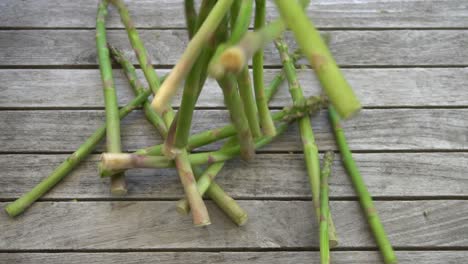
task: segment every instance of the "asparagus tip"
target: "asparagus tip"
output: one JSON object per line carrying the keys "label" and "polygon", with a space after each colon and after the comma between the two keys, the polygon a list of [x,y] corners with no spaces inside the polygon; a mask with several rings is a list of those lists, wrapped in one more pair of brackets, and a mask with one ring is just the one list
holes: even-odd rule
{"label": "asparagus tip", "polygon": [[222,54],[220,58],[220,62],[228,72],[239,73],[243,68],[246,63],[245,53],[244,52],[241,48],[237,47],[232,47],[230,48],[229,48]]}

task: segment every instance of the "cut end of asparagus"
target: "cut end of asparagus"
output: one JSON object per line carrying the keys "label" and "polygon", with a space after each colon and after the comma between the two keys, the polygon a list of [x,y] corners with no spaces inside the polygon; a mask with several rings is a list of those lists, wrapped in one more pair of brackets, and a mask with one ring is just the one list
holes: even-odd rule
{"label": "cut end of asparagus", "polygon": [[111,194],[114,195],[118,196],[122,196],[127,194],[127,184],[125,178],[124,173],[118,173],[120,174],[113,175],[111,179]]}
{"label": "cut end of asparagus", "polygon": [[329,246],[330,248],[334,248],[338,246],[339,243],[338,240],[334,239],[329,239]]}
{"label": "cut end of asparagus", "polygon": [[101,156],[101,161],[99,165],[99,172],[101,177],[108,177],[116,174],[126,169],[131,168],[133,163],[131,154],[121,153],[103,153]]}
{"label": "cut end of asparagus", "polygon": [[111,189],[111,194],[115,196],[125,196],[128,192],[127,188],[125,187],[116,187]]}
{"label": "cut end of asparagus", "polygon": [[240,214],[239,218],[236,219],[235,223],[239,226],[243,226],[247,223],[248,219],[248,215],[246,213],[241,215]]}
{"label": "cut end of asparagus", "polygon": [[355,116],[360,112],[362,108],[360,103],[357,101],[351,104],[346,104],[348,105],[344,107],[342,106],[339,107],[335,106],[335,108],[339,113],[340,117],[344,120],[353,118]]}
{"label": "cut end of asparagus", "polygon": [[186,199],[182,199],[178,201],[176,207],[177,212],[183,215],[188,215],[188,214],[190,211],[190,207],[187,200]]}
{"label": "cut end of asparagus", "polygon": [[208,218],[208,220],[201,222],[194,222],[194,226],[197,227],[202,227],[206,226],[211,225],[211,222]]}
{"label": "cut end of asparagus", "polygon": [[9,203],[4,209],[9,216],[11,217],[15,217],[20,214],[25,210],[25,207],[21,206],[18,206],[14,203]]}
{"label": "cut end of asparagus", "polygon": [[241,48],[237,47],[231,47],[224,51],[220,58],[220,62],[224,69],[229,72],[234,73],[236,74],[241,72],[241,71],[244,67],[246,63],[246,56],[244,52]]}

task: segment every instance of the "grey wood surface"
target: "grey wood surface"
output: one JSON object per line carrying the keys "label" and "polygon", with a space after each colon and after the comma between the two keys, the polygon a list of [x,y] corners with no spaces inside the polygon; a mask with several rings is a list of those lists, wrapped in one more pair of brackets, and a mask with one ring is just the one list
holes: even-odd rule
{"label": "grey wood surface", "polygon": [[[318,26],[325,28],[387,28],[402,27],[406,28],[447,27],[468,27],[468,18],[466,2],[462,0],[384,0],[344,1],[317,0],[311,3],[308,12]],[[1,26],[11,28],[19,27],[36,28],[50,27],[95,28],[96,1],[91,0],[71,1],[49,0],[2,0],[0,4],[0,16],[4,19]],[[127,2],[131,14],[134,18],[137,27],[166,28],[185,28],[182,0],[132,0]],[[116,12],[112,9],[108,23],[109,27],[122,27]],[[272,1],[267,1],[267,18],[272,19],[278,17]]]}
{"label": "grey wood surface", "polygon": [[[322,32],[330,37],[330,47],[337,61],[365,107],[359,116],[343,124],[356,160],[383,220],[400,262],[409,264],[464,263],[468,257],[468,88],[468,3],[463,0],[313,0],[308,12]],[[315,222],[297,128],[294,124],[285,134],[267,147],[249,164],[236,160],[229,161],[216,181],[249,212],[250,220],[245,227],[237,228],[209,201],[208,205],[213,225],[202,229],[193,228],[189,217],[179,216],[174,209],[175,202],[183,193],[175,170],[128,170],[129,196],[119,198],[109,195],[108,181],[98,178],[96,165],[103,146],[41,200],[16,220],[0,213],[0,263],[173,263],[314,263],[319,260],[317,226]],[[70,1],[50,0],[2,0],[0,8],[0,207],[26,192],[47,175],[88,137],[104,120],[102,91],[95,51],[94,31],[97,0]],[[166,74],[179,57],[187,43],[182,0],[125,0],[159,74]],[[332,263],[381,263],[380,259],[351,185],[337,155],[330,180],[331,208],[341,243],[339,249],[332,252]],[[193,124],[194,133],[228,123],[220,89],[210,79],[201,95]],[[127,152],[161,142],[158,135],[147,123],[140,110],[128,116],[123,123],[123,146]],[[136,63],[115,9],[111,7],[109,13],[109,41],[123,50]],[[324,110],[312,119],[320,151],[336,148]],[[266,81],[280,71],[280,60],[271,44],[266,51]],[[310,70],[300,70],[299,77],[308,96],[320,93],[319,84]],[[119,69],[114,69],[121,106],[133,98],[128,85]],[[291,103],[284,83],[270,106],[278,108]],[[277,18],[272,0],[267,3],[267,18]],[[219,143],[200,150],[217,150]],[[178,94],[173,105],[178,107],[180,98]],[[295,48],[289,33],[286,40]]]}
{"label": "grey wood surface", "polygon": [[[338,64],[345,66],[443,66],[449,65],[460,66],[467,66],[468,56],[465,49],[468,45],[468,30],[336,30],[326,31],[331,40],[329,46]],[[0,65],[12,66],[29,65],[49,65],[84,66],[97,65],[97,58],[95,46],[95,30],[0,30]],[[150,55],[152,63],[159,65],[172,65],[177,62],[187,43],[187,33],[183,30],[139,30],[140,34]],[[135,62],[134,53],[129,46],[126,32],[122,30],[109,30],[108,35],[108,41],[117,47],[124,49],[125,53]],[[281,64],[276,50],[271,43],[265,49],[265,64],[271,66]],[[292,50],[295,48],[290,34],[286,34]]]}
{"label": "grey wood surface", "polygon": [[[26,213],[15,219],[0,214],[2,240],[0,240],[0,248],[12,250],[17,249],[137,249],[159,249],[166,250],[187,248],[202,249],[289,248],[314,248],[318,246],[317,226],[310,201],[238,201],[249,214],[249,222],[243,227],[236,226],[211,203],[207,202],[213,224],[208,228],[194,228],[190,217],[179,215],[175,210],[173,201],[124,201],[102,202],[39,202]],[[375,205],[380,214],[390,240],[395,247],[445,247],[449,246],[468,247],[468,201],[438,200],[424,201],[376,201]],[[376,247],[357,201],[332,201],[330,205],[337,232],[340,238],[340,247],[346,248]]]}
{"label": "grey wood surface", "polygon": [[[342,71],[360,99],[364,107],[377,107],[468,106],[468,89],[462,89],[468,82],[468,68],[451,68],[363,69],[347,68]],[[53,107],[80,108],[90,108],[103,107],[103,96],[100,88],[101,82],[98,69],[9,69],[0,71],[0,95],[0,108],[48,108]],[[197,103],[198,107],[224,107],[222,92],[217,83],[209,78]],[[299,70],[299,80],[306,95],[317,95],[321,92],[319,83],[309,69]],[[116,69],[114,73],[115,80],[121,106],[131,100],[134,96],[125,77],[121,71]],[[287,83],[285,81],[269,105],[273,107],[281,107],[292,103],[287,87]],[[268,84],[282,70],[278,69],[266,69],[265,74],[265,80]],[[173,103],[174,107],[180,105],[180,89],[178,95]],[[162,76],[170,70],[162,69],[157,72]],[[145,83],[142,72],[138,71],[141,82]]]}
{"label": "grey wood surface", "polygon": [[[307,251],[283,252],[270,252],[265,252],[182,252],[144,252],[134,253],[130,252],[122,253],[0,253],[0,258],[12,264],[34,264],[39,263],[60,264],[65,261],[70,264],[89,263],[114,264],[136,264],[157,263],[177,264],[182,263],[203,264],[207,263],[216,264],[226,263],[237,264],[249,264],[253,263],[264,264],[281,264],[316,263],[312,261],[319,258],[319,253]],[[440,251],[436,252],[424,251],[397,251],[396,254],[401,264],[412,264],[416,263],[423,264],[459,264],[466,260],[466,253],[458,251]],[[371,264],[380,263],[380,259],[377,252],[373,251],[350,251],[348,252],[336,251],[331,253],[331,260],[337,264]]]}
{"label": "grey wood surface", "polygon": [[[364,109],[359,115],[343,124],[351,149],[363,151],[402,150],[466,150],[468,146],[467,136],[468,126],[468,109],[421,109]],[[0,151],[7,152],[72,152],[104,122],[104,110],[28,110],[26,111],[0,111],[0,122],[4,127],[0,132],[0,139],[4,143],[0,147]],[[122,121],[122,143],[124,151],[130,151],[156,144],[163,143],[154,128],[145,120],[143,111],[135,111]],[[227,110],[199,110],[194,113],[194,120],[192,126],[193,133],[220,127],[229,123],[229,116]],[[316,116],[312,118],[317,143],[320,150],[335,149],[335,143],[327,118],[327,111],[323,110]],[[268,151],[300,151],[302,147],[296,124],[292,124],[284,134],[280,136],[272,143],[261,149]],[[219,143],[206,147],[212,150],[217,148]],[[102,143],[97,151],[103,151]]]}
{"label": "grey wood surface", "polygon": [[[468,180],[466,176],[467,153],[429,153],[422,155],[418,153],[368,153],[364,154],[353,154],[370,192],[376,197],[399,199],[441,196],[467,198]],[[254,161],[248,164],[237,159],[227,162],[225,167],[219,175],[217,180],[231,196],[244,199],[307,199],[311,196],[302,154],[258,154]],[[2,155],[0,161],[2,176],[0,180],[0,199],[12,199],[29,190],[54,168],[68,156],[63,154],[49,155],[22,154],[18,155]],[[55,188],[44,197],[48,199],[113,199],[108,190],[108,181],[100,178],[97,173],[97,165],[100,155],[93,155]],[[134,199],[177,199],[184,195],[176,173],[173,169],[161,170],[136,169],[126,172],[129,185],[128,197]],[[338,156],[336,156],[330,183],[330,195],[332,199],[356,197],[350,181],[346,175]]]}

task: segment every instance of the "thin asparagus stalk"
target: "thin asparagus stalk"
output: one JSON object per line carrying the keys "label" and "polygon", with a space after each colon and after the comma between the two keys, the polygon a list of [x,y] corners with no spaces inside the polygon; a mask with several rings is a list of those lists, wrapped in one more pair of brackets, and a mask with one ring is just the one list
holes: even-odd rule
{"label": "thin asparagus stalk", "polygon": [[180,60],[172,70],[167,79],[156,94],[151,106],[159,113],[164,113],[168,111],[167,107],[171,99],[177,90],[178,86],[187,75],[192,67],[201,51],[202,47],[209,41],[215,30],[220,23],[232,4],[233,0],[219,0],[213,8],[206,19],[201,26],[198,31],[190,41]]}
{"label": "thin asparagus stalk", "polygon": [[[303,143],[304,157],[311,187],[313,204],[315,209],[317,220],[320,221],[320,167],[319,162],[318,149],[315,142],[315,138],[310,120],[310,116],[306,114],[305,116],[299,119],[299,125],[301,137]],[[289,91],[295,105],[300,105],[304,98],[304,96],[300,85],[298,81],[295,67],[289,55],[287,46],[283,41],[277,40],[275,44],[279,52],[283,65],[283,71],[285,72],[289,85]],[[336,246],[338,242],[335,232],[335,228],[330,215],[330,220],[329,237],[332,247]]]}
{"label": "thin asparagus stalk", "polygon": [[[112,172],[119,172],[123,170],[135,168],[165,168],[174,167],[176,163],[164,156],[151,156],[128,153],[103,153],[101,156],[101,162],[103,167],[103,171]],[[188,161],[193,165],[211,164],[228,160],[238,156],[241,152],[240,146],[236,144],[236,146],[217,151],[196,153],[188,155]],[[264,136],[255,141],[255,148],[257,149],[262,147],[271,142],[276,136]],[[278,126],[278,136],[285,131],[288,123],[282,121]],[[110,173],[105,173],[104,177],[112,175]]]}
{"label": "thin asparagus stalk", "polygon": [[237,132],[237,134],[241,148],[241,155],[242,159],[248,161],[252,159],[255,154],[254,143],[253,138],[246,115],[244,110],[243,103],[238,92],[236,88],[236,81],[233,76],[226,76],[218,80],[218,84],[219,84],[223,91],[224,99],[225,104],[229,111],[232,123],[234,127]]}
{"label": "thin asparagus stalk", "polygon": [[[124,0],[108,0],[118,9],[122,23],[125,26],[130,43],[134,51],[146,79],[150,88],[155,95],[159,89],[160,85],[160,81],[155,71],[151,62],[150,57],[137,31],[129,13],[128,9],[123,1]],[[167,110],[162,116],[165,121],[169,121],[173,119],[174,114],[172,110]]]}
{"label": "thin asparagus stalk", "polygon": [[320,82],[331,102],[335,107],[342,118],[346,119],[357,113],[361,108],[360,103],[338,67],[335,61],[319,33],[300,5],[296,1],[284,0],[275,0],[277,7],[282,18],[293,32],[298,44],[314,69]]}
{"label": "thin asparagus stalk", "polygon": [[327,151],[324,155],[321,173],[321,180],[320,203],[320,229],[319,233],[321,264],[330,264],[330,256],[329,233],[328,229],[329,223],[329,216],[331,215],[329,209],[328,186],[328,179],[331,173],[331,167],[334,159],[334,155],[333,151]]}
{"label": "thin asparagus stalk", "polygon": [[195,9],[195,5],[194,0],[184,0],[184,7],[186,23],[187,28],[189,37],[189,39],[192,39],[193,35],[195,34],[197,22],[197,15]]}
{"label": "thin asparagus stalk", "polygon": [[[303,116],[306,110],[311,114],[315,113],[325,106],[327,102],[324,97],[310,96],[303,105],[285,107],[280,111],[273,114],[273,119],[276,121],[290,122]],[[188,149],[191,150],[214,142],[222,139],[236,135],[236,130],[232,124],[230,124],[220,128],[202,132],[198,134],[194,135],[189,138]],[[156,145],[143,149],[137,150],[134,154],[149,155],[162,155],[162,151],[163,145]]]}
{"label": "thin asparagus stalk", "polygon": [[[103,85],[104,99],[105,99],[106,127],[107,151],[111,153],[117,153],[121,152],[120,125],[119,111],[116,92],[113,79],[111,62],[109,56],[109,51],[107,47],[106,34],[106,27],[105,22],[107,15],[107,8],[108,4],[107,0],[101,0],[98,5],[98,9],[96,21],[96,44],[99,61],[100,72]],[[123,195],[127,193],[126,183],[124,174],[114,174],[111,179],[111,193],[115,195]]]}
{"label": "thin asparagus stalk", "polygon": [[[258,49],[256,53],[254,53],[252,62],[253,68],[253,72],[254,88],[257,107],[259,115],[260,122],[262,130],[265,135],[273,135],[276,133],[274,123],[271,116],[266,98],[263,84],[264,84],[263,68],[264,54],[263,49]],[[254,28],[257,30],[264,27],[265,23],[266,11],[265,13],[266,5],[266,0],[256,0]]]}
{"label": "thin asparagus stalk", "polygon": [[262,134],[258,117],[257,109],[257,105],[254,97],[252,91],[252,84],[248,67],[244,67],[244,68],[237,77],[237,80],[239,91],[240,96],[244,105],[244,109],[252,136],[256,138],[260,137]]}
{"label": "thin asparagus stalk", "polygon": [[[66,176],[87,157],[91,153],[106,134],[106,126],[105,124],[100,127],[71,155],[64,161],[50,174],[32,189],[13,202],[7,205],[5,209],[9,216],[14,217],[20,214],[51,189]],[[146,100],[151,93],[151,91],[145,91],[139,95],[126,105],[119,110],[119,117],[122,119]]]}
{"label": "thin asparagus stalk", "polygon": [[238,17],[239,12],[240,12],[242,0],[235,0],[232,5],[231,7],[229,16],[230,20],[229,22],[231,30],[233,29],[236,23],[236,21]]}
{"label": "thin asparagus stalk", "polygon": [[343,163],[353,184],[355,190],[358,195],[361,206],[366,216],[369,225],[380,250],[380,252],[386,264],[396,264],[398,261],[395,255],[391,244],[387,236],[370,194],[368,191],[364,181],[354,160],[351,152],[348,146],[344,132],[340,124],[340,119],[338,114],[334,107],[330,106],[328,110],[329,112],[329,117],[335,136],[336,141],[342,157]]}
{"label": "thin asparagus stalk", "polygon": [[[121,65],[126,76],[129,82],[132,89],[136,96],[146,92],[143,86],[137,77],[135,69],[128,59],[126,59],[122,51],[121,51],[109,44],[108,45],[112,58]],[[160,135],[164,138],[166,138],[168,132],[163,119],[151,108],[150,102],[147,99],[143,104],[143,108],[147,119],[158,131]]]}

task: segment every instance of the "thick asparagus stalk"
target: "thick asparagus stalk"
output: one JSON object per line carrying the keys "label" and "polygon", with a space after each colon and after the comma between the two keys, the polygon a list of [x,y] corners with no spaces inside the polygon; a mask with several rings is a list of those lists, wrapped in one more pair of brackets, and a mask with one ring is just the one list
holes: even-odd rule
{"label": "thick asparagus stalk", "polygon": [[320,229],[319,234],[320,248],[321,264],[330,264],[330,256],[329,233],[328,229],[329,223],[329,216],[331,215],[329,209],[328,186],[328,179],[331,173],[331,167],[334,159],[334,155],[333,151],[327,151],[324,155],[321,173],[321,180],[320,203]]}
{"label": "thick asparagus stalk", "polygon": [[187,75],[192,67],[201,51],[202,48],[209,40],[216,28],[220,23],[232,4],[233,0],[219,0],[213,8],[206,19],[201,26],[198,31],[190,41],[185,51],[180,59],[169,75],[166,81],[160,88],[155,97],[152,103],[152,107],[159,113],[164,113],[168,111],[167,107],[171,99],[177,90],[178,86]]}
{"label": "thick asparagus stalk", "polygon": [[319,33],[311,22],[302,8],[296,1],[284,0],[275,0],[277,7],[282,18],[293,32],[296,39],[302,51],[308,59],[315,71],[320,82],[331,102],[334,105],[341,117],[346,119],[357,113],[361,108],[360,102],[357,98],[341,72],[326,45],[322,39]]}
{"label": "thick asparagus stalk", "polygon": [[244,110],[243,103],[238,92],[236,88],[236,80],[231,76],[226,76],[218,80],[218,83],[223,90],[224,100],[225,104],[229,111],[232,123],[234,127],[237,132],[237,136],[241,147],[241,155],[242,159],[248,161],[252,159],[255,154],[254,143],[253,138],[247,119],[246,115]]}
{"label": "thick asparagus stalk", "polygon": [[[120,125],[119,111],[118,106],[117,97],[112,74],[112,68],[106,41],[106,28],[105,21],[107,14],[107,8],[108,4],[107,0],[101,0],[98,5],[98,9],[96,21],[96,43],[103,89],[105,102],[106,122],[106,127],[107,151],[111,153],[117,153],[121,152]],[[126,183],[124,174],[114,174],[111,179],[111,193],[117,195],[123,195],[127,193]]]}
{"label": "thick asparagus stalk", "polygon": [[395,255],[391,244],[387,236],[370,194],[368,191],[363,179],[349,149],[344,132],[340,124],[340,119],[338,114],[334,107],[330,106],[328,110],[329,112],[329,117],[335,136],[336,141],[346,170],[353,184],[355,190],[358,195],[361,206],[367,218],[367,220],[375,239],[378,245],[382,256],[386,264],[392,264],[399,263]]}
{"label": "thick asparagus stalk", "polygon": [[[14,217],[20,214],[37,200],[51,189],[66,176],[88,156],[95,149],[97,145],[106,134],[106,126],[105,124],[100,127],[71,155],[64,161],[48,176],[44,179],[31,190],[23,195],[18,199],[6,206],[5,209],[9,216]],[[145,101],[151,93],[150,91],[145,91],[139,95],[126,105],[119,110],[119,117],[123,118]]]}
{"label": "thick asparagus stalk", "polygon": [[[263,67],[264,55],[263,49],[258,49],[253,56],[253,75],[255,96],[261,125],[264,135],[273,135],[276,133],[275,128],[268,106],[267,100],[265,96],[264,85]],[[256,0],[254,28],[257,30],[264,27],[265,23],[266,11],[265,13],[266,5],[266,0]]]}
{"label": "thick asparagus stalk", "polygon": [[[313,204],[315,209],[317,220],[320,221],[320,169],[318,151],[315,141],[315,139],[309,115],[306,115],[299,119],[299,125],[304,152],[304,157],[311,187]],[[275,44],[280,54],[282,61],[285,74],[289,84],[289,91],[293,100],[295,105],[300,105],[304,99],[303,93],[298,81],[295,67],[289,55],[287,46],[283,41],[277,40]],[[336,246],[338,242],[335,233],[335,229],[330,216],[330,233],[329,237],[332,247]]]}
{"label": "thick asparagus stalk", "polygon": [[197,16],[195,9],[195,5],[194,0],[184,0],[184,7],[186,23],[189,39],[192,39],[193,35],[194,35],[196,30]]}
{"label": "thick asparagus stalk", "polygon": [[[112,172],[119,172],[123,170],[135,168],[165,168],[174,167],[176,163],[164,156],[151,156],[128,153],[103,153],[101,156],[101,160],[103,171],[108,172],[101,176],[105,177],[112,175]],[[217,151],[196,153],[188,155],[188,161],[193,165],[213,164],[213,163],[225,161],[237,157],[241,152],[241,147],[238,145],[232,147]],[[262,147],[271,142],[276,136],[264,136],[255,141],[255,148],[257,149]],[[282,133],[287,129],[287,122],[283,122],[278,125],[278,135]]]}
{"label": "thick asparagus stalk", "polygon": [[253,137],[256,138],[260,137],[262,135],[259,122],[257,110],[257,105],[254,97],[252,91],[252,84],[248,67],[245,67],[240,73],[237,77],[237,81],[239,90],[239,93],[243,103],[245,112],[250,129]]}

